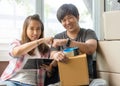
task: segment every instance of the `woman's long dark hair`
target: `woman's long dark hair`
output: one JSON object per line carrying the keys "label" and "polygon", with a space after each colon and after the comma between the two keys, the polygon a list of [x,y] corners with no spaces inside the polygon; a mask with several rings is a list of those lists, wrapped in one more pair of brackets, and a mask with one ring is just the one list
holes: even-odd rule
{"label": "woman's long dark hair", "polygon": [[[40,22],[41,26],[41,34],[39,38],[39,39],[44,37],[44,26],[41,20],[40,19],[38,14],[33,14],[35,15],[28,16],[25,20],[23,26],[23,30],[21,38],[21,42],[22,44],[32,41],[28,38],[27,33],[27,28],[31,20],[35,20]],[[49,51],[49,47],[44,43],[43,43],[39,45],[38,48],[40,52],[40,53],[44,54],[48,52]],[[34,55],[34,49],[30,51],[27,53],[30,55]]]}

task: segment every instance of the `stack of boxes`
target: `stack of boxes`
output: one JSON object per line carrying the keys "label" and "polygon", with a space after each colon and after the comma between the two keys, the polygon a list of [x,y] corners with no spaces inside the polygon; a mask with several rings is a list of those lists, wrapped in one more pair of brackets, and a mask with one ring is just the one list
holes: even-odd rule
{"label": "stack of boxes", "polygon": [[99,76],[100,77],[106,80],[107,80],[109,86],[120,86],[120,11],[108,11],[110,12],[106,12],[103,14],[103,18],[104,32],[104,40],[99,40],[98,44],[97,57],[97,69]]}

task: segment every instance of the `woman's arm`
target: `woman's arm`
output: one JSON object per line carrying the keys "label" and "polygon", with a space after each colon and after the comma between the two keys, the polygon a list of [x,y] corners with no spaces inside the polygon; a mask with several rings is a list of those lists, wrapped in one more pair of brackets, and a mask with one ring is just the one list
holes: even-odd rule
{"label": "woman's arm", "polygon": [[33,49],[35,48],[42,43],[52,43],[53,38],[51,37],[49,38],[43,38],[33,41],[23,44],[19,46],[13,48],[15,49],[12,50],[12,54],[14,57],[18,57],[27,53]]}

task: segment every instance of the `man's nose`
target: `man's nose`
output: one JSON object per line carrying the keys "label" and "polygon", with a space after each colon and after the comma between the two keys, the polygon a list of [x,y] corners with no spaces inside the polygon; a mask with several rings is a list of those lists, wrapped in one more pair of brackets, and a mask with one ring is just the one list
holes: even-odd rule
{"label": "man's nose", "polygon": [[69,18],[67,21],[66,19],[66,24],[69,24],[70,23]]}

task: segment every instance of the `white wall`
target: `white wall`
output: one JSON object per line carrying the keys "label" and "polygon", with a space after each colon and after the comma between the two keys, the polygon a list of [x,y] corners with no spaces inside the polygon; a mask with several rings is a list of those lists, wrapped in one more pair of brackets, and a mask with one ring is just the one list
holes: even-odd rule
{"label": "white wall", "polygon": [[11,59],[11,57],[10,57],[8,52],[9,48],[9,44],[5,43],[0,43],[0,61],[7,61]]}

